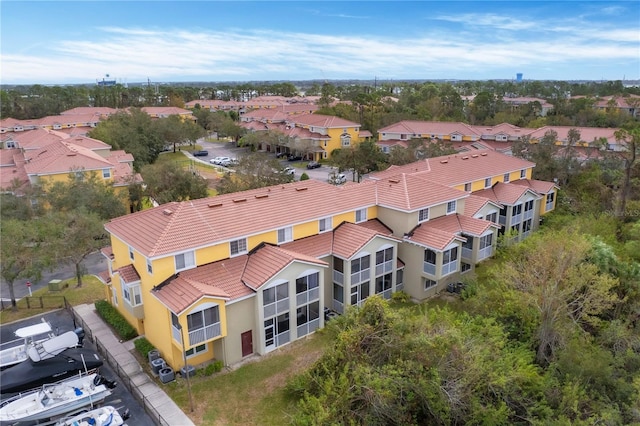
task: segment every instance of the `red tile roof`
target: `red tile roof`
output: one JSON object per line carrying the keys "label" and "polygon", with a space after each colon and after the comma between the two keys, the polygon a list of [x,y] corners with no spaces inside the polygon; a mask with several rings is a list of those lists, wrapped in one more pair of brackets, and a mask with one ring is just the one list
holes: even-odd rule
{"label": "red tile roof", "polygon": [[210,245],[260,233],[297,223],[301,223],[374,205],[375,201],[375,184],[370,183],[336,186],[314,180],[307,180],[287,184],[202,199],[171,203],[111,220],[105,226],[108,231],[134,247],[145,256],[154,257]]}
{"label": "red tile roof", "polygon": [[406,211],[413,211],[455,200],[468,197],[468,193],[428,180],[432,175],[418,174],[414,175],[402,173],[377,181],[377,185],[378,205],[394,209]]}
{"label": "red tile roof", "polygon": [[67,173],[73,170],[100,170],[106,168],[112,168],[113,166],[108,160],[96,153],[86,148],[75,145],[62,140],[48,144],[45,148],[25,152],[25,169],[28,175],[33,175],[54,174]]}
{"label": "red tile roof", "polygon": [[440,135],[447,135],[457,133],[464,135],[471,135],[480,136],[473,127],[461,122],[445,122],[423,121],[404,120],[382,128],[378,130],[379,134],[387,133],[414,134],[419,136],[422,135],[433,135],[437,137]]}
{"label": "red tile roof", "polygon": [[456,233],[449,232],[432,227],[426,227],[424,223],[419,225],[410,233],[404,238],[407,241],[431,248],[442,252],[446,247],[456,240],[464,242],[466,239],[455,234]]}
{"label": "red tile roof", "polygon": [[140,277],[136,270],[134,266],[130,264],[122,267],[118,269],[114,272],[119,274],[123,282],[128,284],[140,281]]}
{"label": "red tile roof", "polygon": [[467,216],[472,217],[480,211],[483,207],[489,203],[492,204],[499,209],[501,209],[502,205],[496,202],[484,197],[477,195],[477,193],[472,193],[469,197],[465,199],[465,206],[464,215]]}
{"label": "red tile roof", "polygon": [[316,114],[302,114],[290,117],[290,120],[294,121],[298,125],[306,125],[325,128],[334,128],[358,127],[362,126],[358,123],[343,119],[339,117]]}
{"label": "red tile roof", "polygon": [[514,182],[508,183],[498,182],[492,186],[494,187],[474,192],[473,194],[477,196],[486,198],[497,203],[504,204],[513,205],[527,192],[529,192],[537,198],[540,198],[539,194],[527,186],[523,185],[515,185]]}
{"label": "red tile roof", "polygon": [[242,279],[244,283],[253,289],[257,290],[281,270],[295,261],[304,262],[326,267],[328,263],[307,255],[287,250],[284,248],[266,244],[257,247],[256,250],[249,254],[247,264]]}
{"label": "red tile roof", "polygon": [[555,187],[555,189],[559,189],[557,185],[552,182],[537,180],[522,179],[520,180],[513,181],[510,183],[517,185],[527,186],[535,191],[540,194],[546,194],[553,191]]}
{"label": "red tile roof", "polygon": [[[377,237],[381,236],[389,238],[389,235],[381,235],[380,233],[373,229],[356,224],[345,222],[337,227],[334,231],[334,236],[332,253],[344,259],[349,259],[360,251],[362,247]],[[394,236],[390,238],[397,240]]]}

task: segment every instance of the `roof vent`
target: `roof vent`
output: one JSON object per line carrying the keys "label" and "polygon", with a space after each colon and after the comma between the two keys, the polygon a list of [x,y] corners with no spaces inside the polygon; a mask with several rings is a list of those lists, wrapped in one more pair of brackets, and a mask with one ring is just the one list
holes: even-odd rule
{"label": "roof vent", "polygon": [[224,205],[220,202],[216,203],[209,203],[206,205],[210,208],[217,207]]}
{"label": "roof vent", "polygon": [[477,158],[478,156],[478,154],[472,154],[473,159],[474,158]]}
{"label": "roof vent", "polygon": [[487,154],[488,153],[484,152],[479,155],[483,156],[487,156]]}
{"label": "roof vent", "polygon": [[172,214],[173,212],[172,210],[168,209],[164,209],[163,212],[164,215],[168,215],[167,216]]}
{"label": "roof vent", "polygon": [[448,163],[448,160],[444,159],[446,160],[441,160],[440,163],[443,164]]}
{"label": "roof vent", "polygon": [[465,160],[469,159],[469,157],[467,156],[463,156],[462,159]]}
{"label": "roof vent", "polygon": [[256,200],[257,199],[266,198],[268,197],[268,194],[258,194],[260,195],[255,195]]}
{"label": "roof vent", "polygon": [[308,189],[307,187],[301,187],[299,188],[295,188],[297,192],[298,191],[304,191]]}
{"label": "roof vent", "polygon": [[389,182],[392,183],[396,183],[396,184],[400,182],[400,180],[398,179],[389,179]]}
{"label": "roof vent", "polygon": [[247,201],[247,199],[246,198],[243,198],[239,199],[233,199],[234,204],[235,203],[239,203]]}

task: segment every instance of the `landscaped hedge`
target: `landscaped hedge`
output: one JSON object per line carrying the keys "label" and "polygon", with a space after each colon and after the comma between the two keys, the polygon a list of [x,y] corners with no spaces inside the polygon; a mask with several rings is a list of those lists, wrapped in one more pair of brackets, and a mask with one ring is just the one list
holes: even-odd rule
{"label": "landscaped hedge", "polygon": [[110,304],[104,300],[100,300],[95,302],[96,311],[116,332],[120,336],[121,340],[128,340],[132,339],[138,335],[136,329],[128,323],[124,317]]}
{"label": "landscaped hedge", "polygon": [[145,337],[140,337],[142,338],[137,339],[134,341],[134,345],[137,351],[145,358],[147,358],[149,352],[156,349]]}

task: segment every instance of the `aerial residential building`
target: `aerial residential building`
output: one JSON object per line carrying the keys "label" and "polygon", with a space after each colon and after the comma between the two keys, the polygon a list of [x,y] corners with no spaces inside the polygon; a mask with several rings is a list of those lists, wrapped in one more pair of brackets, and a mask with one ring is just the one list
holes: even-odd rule
{"label": "aerial residential building", "polygon": [[[485,149],[476,155],[438,157],[375,173],[363,182],[337,186],[310,180],[184,202],[176,202],[111,220],[104,226],[111,237],[111,246],[103,251],[108,260],[108,270],[102,275],[108,299],[130,323],[154,345],[172,368],[181,368],[184,353],[189,364],[198,365],[218,359],[229,366],[252,354],[262,355],[325,326],[325,308],[341,313],[376,294],[388,299],[395,292],[403,290],[417,302],[433,296],[461,280],[481,262],[494,254],[499,234],[509,231],[508,238],[523,239],[538,226],[541,215],[553,210],[557,188],[554,184],[531,180],[533,163]],[[315,128],[319,123],[306,123]]]}

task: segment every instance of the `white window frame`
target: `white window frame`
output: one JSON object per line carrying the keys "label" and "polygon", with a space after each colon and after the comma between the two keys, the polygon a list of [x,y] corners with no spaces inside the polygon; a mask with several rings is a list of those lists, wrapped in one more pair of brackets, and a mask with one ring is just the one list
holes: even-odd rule
{"label": "white window frame", "polygon": [[456,213],[457,204],[457,200],[452,200],[454,201],[450,201],[447,203],[446,212],[447,215]]}
{"label": "white window frame", "polygon": [[509,183],[510,181],[510,173],[505,173],[503,177],[504,184],[505,183]]}
{"label": "white window frame", "polygon": [[472,187],[472,183],[470,182],[468,182],[464,184],[464,191],[467,192],[471,192]]}
{"label": "white window frame", "polygon": [[[245,254],[248,252],[247,247],[247,240],[246,238],[243,238],[235,240],[229,242],[230,248],[230,254],[232,257],[240,255]],[[236,245],[236,249],[234,251],[234,244]]]}
{"label": "white window frame", "polygon": [[[221,335],[221,314],[219,305],[214,303],[206,303],[199,306],[188,314],[186,315],[188,336],[189,342],[189,346],[193,346],[212,339]],[[212,312],[216,312],[217,320],[211,323],[206,323],[206,319],[203,313],[208,310],[212,308]],[[191,318],[195,318],[198,313],[202,320],[202,327],[190,327]]]}
{"label": "white window frame", "polygon": [[332,230],[332,218],[331,216],[319,219],[318,225],[319,227],[319,233],[327,232]]}
{"label": "white window frame", "polygon": [[122,283],[122,290],[123,298],[130,306],[134,307],[142,305],[142,296],[139,282],[133,284],[128,284]]}
{"label": "white window frame", "polygon": [[418,215],[418,222],[420,223],[425,222],[429,220],[429,208],[427,208],[419,210]]}
{"label": "white window frame", "polygon": [[128,247],[129,253],[129,257],[131,261],[134,261],[135,259],[134,253],[134,249],[130,246]]}
{"label": "white window frame", "polygon": [[363,209],[356,210],[355,215],[355,223],[359,223],[367,221],[367,209],[365,208]]}
{"label": "white window frame", "polygon": [[278,244],[280,244],[288,242],[293,241],[293,229],[292,225],[287,227],[281,228],[277,230],[277,236]]}
{"label": "white window frame", "polygon": [[115,286],[111,286],[112,292],[112,297],[113,305],[117,307],[118,305],[119,307],[118,300],[118,294],[117,289]]}
{"label": "white window frame", "polygon": [[147,257],[146,261],[147,267],[147,271],[149,274],[153,274],[153,267],[151,259],[148,259]]}
{"label": "white window frame", "polygon": [[437,281],[431,279],[425,278],[424,281],[424,291],[426,291],[437,286]]}
{"label": "white window frame", "polygon": [[492,178],[485,178],[484,185],[485,188],[490,188],[491,186],[491,184]]}
{"label": "white window frame", "polygon": [[102,169],[102,175],[103,179],[106,179],[111,178],[111,170],[108,168],[104,168],[106,169]]}
{"label": "white window frame", "polygon": [[203,343],[198,345],[197,345],[192,348],[185,351],[185,355],[187,358],[191,358],[196,356],[200,354],[201,353],[208,352],[208,345],[207,343]]}
{"label": "white window frame", "polygon": [[526,177],[526,169],[521,169],[520,172],[520,179],[525,179]]}
{"label": "white window frame", "polygon": [[340,137],[342,147],[347,147],[351,146],[351,135],[350,135],[347,133],[343,133]]}
{"label": "white window frame", "polygon": [[[177,272],[184,270],[190,269],[196,266],[195,255],[195,251],[188,251],[174,255],[174,261],[176,273]],[[179,266],[178,259],[181,258],[182,267]]]}
{"label": "white window frame", "polygon": [[[451,274],[455,272],[460,268],[458,266],[460,259],[459,247],[456,245],[442,252],[442,263],[441,276],[445,276]],[[453,255],[455,252],[455,257],[452,261]],[[446,261],[448,257],[449,261]]]}

